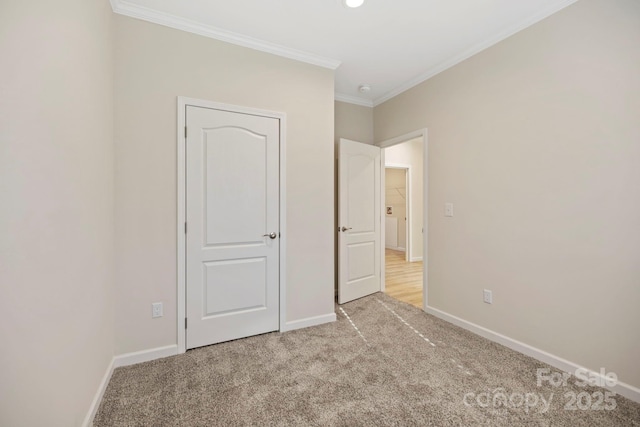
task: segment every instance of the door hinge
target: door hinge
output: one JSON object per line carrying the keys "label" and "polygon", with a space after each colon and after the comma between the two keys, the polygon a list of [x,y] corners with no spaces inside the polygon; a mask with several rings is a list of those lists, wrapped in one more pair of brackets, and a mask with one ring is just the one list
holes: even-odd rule
{"label": "door hinge", "polygon": [[184,136],[186,140],[187,137],[187,128],[185,125],[184,130]]}
{"label": "door hinge", "polygon": [[186,235],[187,231],[187,222],[185,222],[184,225],[184,232]]}
{"label": "door hinge", "polygon": [[187,318],[185,318],[185,329],[187,329]]}

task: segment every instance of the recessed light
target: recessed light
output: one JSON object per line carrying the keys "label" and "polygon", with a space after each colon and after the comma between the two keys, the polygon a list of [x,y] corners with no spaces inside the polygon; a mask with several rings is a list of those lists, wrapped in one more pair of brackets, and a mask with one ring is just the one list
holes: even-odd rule
{"label": "recessed light", "polygon": [[356,8],[362,6],[364,2],[364,0],[343,0],[345,6],[352,8]]}
{"label": "recessed light", "polygon": [[358,89],[360,93],[367,93],[371,91],[371,86],[367,84],[361,84]]}

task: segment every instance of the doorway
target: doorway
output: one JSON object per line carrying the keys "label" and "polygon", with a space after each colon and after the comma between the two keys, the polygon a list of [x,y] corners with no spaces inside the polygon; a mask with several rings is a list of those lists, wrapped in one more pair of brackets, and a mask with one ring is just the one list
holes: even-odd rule
{"label": "doorway", "polygon": [[[412,192],[410,187],[411,165],[387,162],[385,164],[385,263],[386,285],[385,292],[392,297],[420,308],[422,307],[422,261],[410,262],[411,226],[411,196]],[[402,148],[401,144],[394,147]]]}
{"label": "doorway", "polygon": [[[427,129],[421,129],[395,138],[383,141],[376,146],[340,139],[340,147],[337,162],[337,192],[338,196],[337,219],[337,299],[339,304],[379,291],[386,292],[385,203],[385,155],[391,164],[402,163],[410,165],[408,189],[412,194],[406,227],[412,231],[408,233],[406,250],[402,257],[406,267],[417,268],[415,272],[417,291],[423,299],[411,302],[424,310],[428,305],[427,244],[428,227],[427,216],[428,187],[427,182],[428,152]],[[409,150],[401,160],[393,158],[397,151]],[[340,291],[345,285],[352,288],[348,295]],[[357,262],[349,262],[352,254]],[[367,241],[352,240],[367,237]],[[353,201],[350,195],[355,195]]]}
{"label": "doorway", "polygon": [[384,215],[385,221],[385,248],[401,252],[405,254],[405,259],[409,260],[410,229],[409,231],[410,200],[409,181],[410,169],[410,165],[400,165],[385,163],[385,211]]}
{"label": "doorway", "polygon": [[281,231],[284,227],[282,189],[284,178],[282,163],[284,116],[276,113],[180,97],[178,103],[178,265],[178,352],[184,352],[188,349],[263,333],[280,329],[283,306],[282,252],[284,241]]}
{"label": "doorway", "polygon": [[382,291],[395,298],[423,309],[427,304],[427,273],[426,269],[427,241],[427,138],[426,128],[400,137],[385,141],[380,144],[385,170],[383,197],[384,221],[383,231],[384,235],[384,249],[381,254],[384,271],[382,275]]}

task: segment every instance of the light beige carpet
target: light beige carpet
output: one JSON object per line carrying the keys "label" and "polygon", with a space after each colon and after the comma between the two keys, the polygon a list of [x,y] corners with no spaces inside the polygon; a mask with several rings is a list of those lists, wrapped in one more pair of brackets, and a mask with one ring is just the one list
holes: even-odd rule
{"label": "light beige carpet", "polygon": [[545,378],[558,371],[533,359],[486,340],[382,294],[376,294],[336,308],[338,322],[282,334],[273,333],[192,350],[185,354],[115,370],[94,422],[95,426],[447,426],[640,426],[640,405],[619,396],[607,396],[604,389],[577,386],[575,377],[567,379],[566,385],[553,386],[546,379],[538,386],[536,369],[550,369]]}

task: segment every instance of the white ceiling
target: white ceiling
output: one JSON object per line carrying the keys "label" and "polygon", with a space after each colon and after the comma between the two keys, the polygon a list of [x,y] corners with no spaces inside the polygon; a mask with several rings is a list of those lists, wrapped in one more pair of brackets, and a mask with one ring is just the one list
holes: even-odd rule
{"label": "white ceiling", "polygon": [[[337,0],[111,0],[115,12],[127,15],[322,66],[336,69],[335,80],[336,99],[371,106],[381,103],[453,65],[573,3],[578,0],[368,0],[358,9],[348,9]],[[357,91],[360,84],[369,84],[372,89],[367,95]]]}

